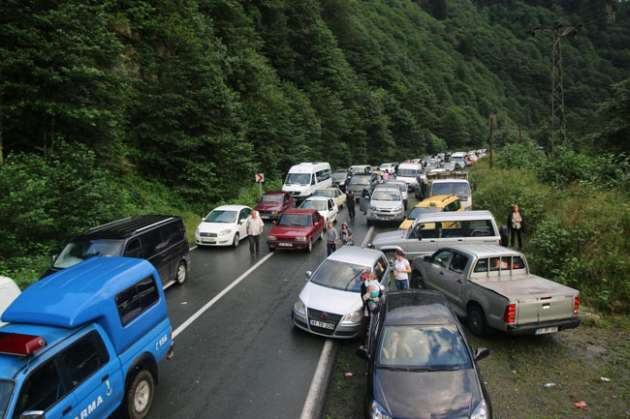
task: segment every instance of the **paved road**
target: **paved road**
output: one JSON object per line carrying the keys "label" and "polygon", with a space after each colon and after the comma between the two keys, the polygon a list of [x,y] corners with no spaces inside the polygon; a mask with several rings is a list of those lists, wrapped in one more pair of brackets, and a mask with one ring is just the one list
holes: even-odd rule
{"label": "paved road", "polygon": [[[186,329],[176,338],[174,359],[161,365],[160,380],[150,418],[295,418],[299,417],[324,341],[320,338],[296,331],[291,327],[290,312],[305,281],[305,271],[314,269],[325,258],[325,243],[318,243],[311,254],[303,252],[277,252],[255,270]],[[175,329],[233,281],[258,261],[250,257],[247,242],[243,241],[237,249],[197,249],[192,254],[192,275],[184,286],[170,288],[167,292],[170,317]],[[362,214],[358,213],[353,228],[355,243],[360,244],[368,230]],[[343,221],[348,217],[345,208],[339,218]],[[267,254],[266,245],[259,259]]]}

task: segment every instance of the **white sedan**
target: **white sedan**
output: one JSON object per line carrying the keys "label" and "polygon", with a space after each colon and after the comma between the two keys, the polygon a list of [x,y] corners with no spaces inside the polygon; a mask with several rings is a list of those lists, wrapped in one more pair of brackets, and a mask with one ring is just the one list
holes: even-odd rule
{"label": "white sedan", "polygon": [[[20,289],[15,283],[14,281],[7,277],[0,276],[0,319],[5,309],[17,298],[20,293]],[[0,326],[5,325],[0,320]]]}
{"label": "white sedan", "polygon": [[338,214],[338,207],[333,199],[321,196],[312,196],[303,201],[299,208],[311,208],[317,210],[322,217],[324,218],[326,223],[335,222]]}
{"label": "white sedan", "polygon": [[197,228],[195,234],[196,244],[200,246],[232,246],[237,247],[241,239],[247,237],[246,225],[246,221],[250,214],[252,209],[246,206],[238,205],[224,205],[214,209],[204,218]]}
{"label": "white sedan", "polygon": [[314,192],[313,196],[320,196],[330,198],[332,198],[339,209],[343,208],[346,203],[346,194],[336,187],[320,189]]}

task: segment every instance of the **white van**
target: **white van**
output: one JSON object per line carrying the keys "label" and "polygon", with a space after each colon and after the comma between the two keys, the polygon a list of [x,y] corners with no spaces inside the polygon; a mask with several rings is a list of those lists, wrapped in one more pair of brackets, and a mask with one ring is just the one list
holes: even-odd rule
{"label": "white van", "polygon": [[431,184],[429,196],[444,195],[454,195],[458,197],[464,210],[468,210],[472,209],[472,194],[469,182],[465,179],[460,179],[448,178],[446,179],[439,179],[433,180]]}
{"label": "white van", "polygon": [[455,169],[462,169],[466,167],[465,156],[466,158],[466,153],[464,152],[455,152],[451,154],[450,158],[450,162],[453,162],[455,165]]}
{"label": "white van", "polygon": [[[0,276],[0,319],[1,319],[2,314],[6,309],[15,299],[20,294],[20,290],[16,284],[9,278]],[[0,327],[5,324],[0,320]]]}
{"label": "white van", "polygon": [[315,190],[332,187],[331,168],[330,163],[324,162],[305,162],[291,167],[285,180],[282,191],[287,192],[296,198],[301,199],[311,196]]}
{"label": "white van", "polygon": [[422,164],[418,163],[413,163],[405,162],[398,165],[396,172],[396,180],[405,182],[408,186],[408,190],[416,190],[418,187],[418,177],[422,175]]}

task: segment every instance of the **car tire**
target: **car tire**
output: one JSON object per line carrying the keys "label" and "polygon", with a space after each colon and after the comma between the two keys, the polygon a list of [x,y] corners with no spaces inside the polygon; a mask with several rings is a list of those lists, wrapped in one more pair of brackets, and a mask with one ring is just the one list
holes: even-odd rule
{"label": "car tire", "polygon": [[467,324],[469,329],[474,335],[479,337],[483,337],[488,335],[488,327],[486,321],[485,314],[480,306],[476,304],[469,305],[467,312]]}
{"label": "car tire", "polygon": [[125,407],[124,411],[125,415],[128,419],[144,419],[149,413],[154,397],[155,383],[153,375],[147,370],[143,369],[138,372],[133,378],[133,380],[127,389],[125,397]]}
{"label": "car tire", "polygon": [[176,273],[175,280],[178,285],[182,285],[186,281],[188,273],[186,264],[184,261],[180,261],[177,268]]}
{"label": "car tire", "polygon": [[240,242],[240,238],[239,233],[235,233],[233,240],[232,246],[236,248],[238,246]]}

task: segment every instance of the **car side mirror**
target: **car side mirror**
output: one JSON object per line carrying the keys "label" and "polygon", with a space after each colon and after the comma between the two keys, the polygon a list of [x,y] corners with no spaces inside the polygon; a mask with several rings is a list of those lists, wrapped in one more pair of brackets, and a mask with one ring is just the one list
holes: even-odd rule
{"label": "car side mirror", "polygon": [[367,361],[368,360],[370,359],[370,355],[365,347],[361,346],[356,350],[356,354],[358,357],[363,359]]}
{"label": "car side mirror", "polygon": [[312,276],[312,271],[306,271],[305,274],[307,280],[309,280]]}
{"label": "car side mirror", "polygon": [[491,354],[490,350],[487,348],[478,348],[475,355],[475,361],[479,361],[487,357]]}
{"label": "car side mirror", "polygon": [[58,254],[54,254],[52,255],[51,256],[51,263],[55,264],[54,263],[56,260],[58,256]]}
{"label": "car side mirror", "polygon": [[38,411],[26,411],[22,413],[19,417],[21,419],[45,419],[45,412],[40,410],[36,410]]}

